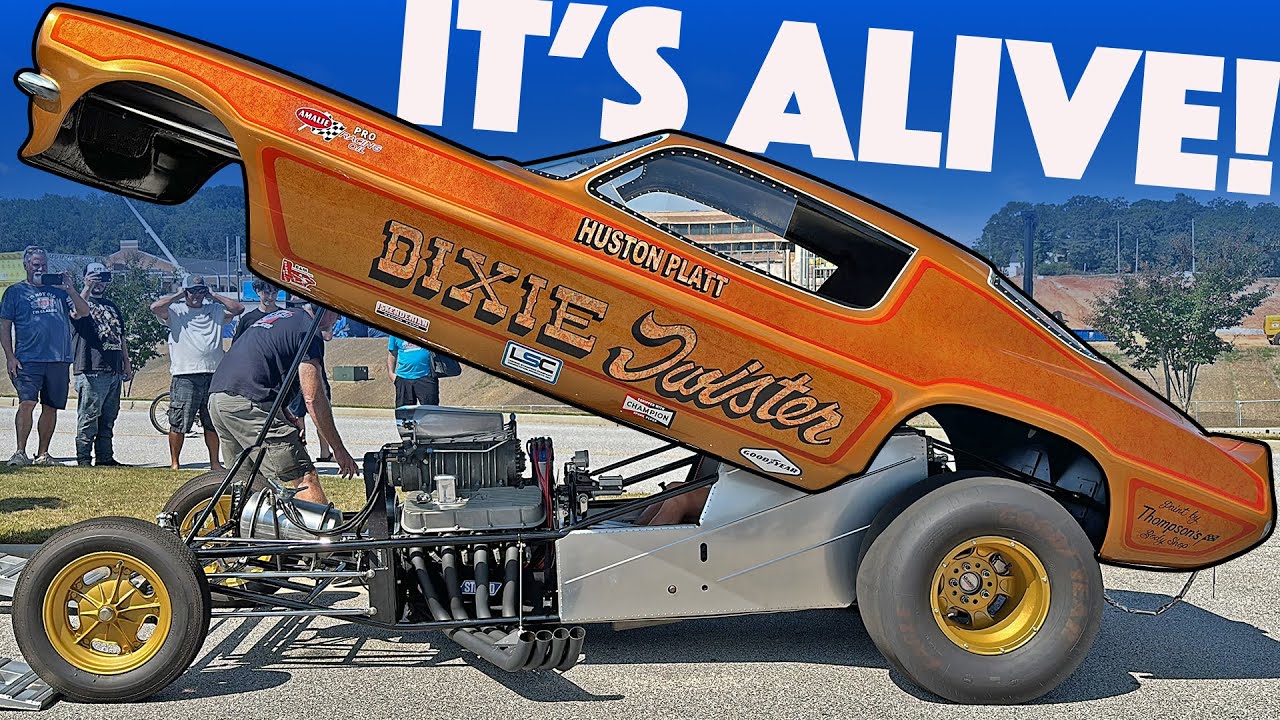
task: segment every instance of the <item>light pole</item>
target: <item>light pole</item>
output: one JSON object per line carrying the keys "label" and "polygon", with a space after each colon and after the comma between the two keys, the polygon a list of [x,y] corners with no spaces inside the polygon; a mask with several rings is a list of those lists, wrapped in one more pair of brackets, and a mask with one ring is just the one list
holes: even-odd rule
{"label": "light pole", "polygon": [[[1191,272],[1195,274],[1197,267],[1195,244],[1195,217],[1189,220],[1191,231]],[[1121,240],[1121,222],[1116,220],[1117,273],[1121,272],[1120,254]],[[1139,234],[1135,232],[1134,241],[1134,273],[1139,272]],[[1185,226],[1188,222],[1180,222],[1151,231],[1151,235],[1157,235],[1164,232]],[[1136,230],[1134,226],[1129,227]]]}

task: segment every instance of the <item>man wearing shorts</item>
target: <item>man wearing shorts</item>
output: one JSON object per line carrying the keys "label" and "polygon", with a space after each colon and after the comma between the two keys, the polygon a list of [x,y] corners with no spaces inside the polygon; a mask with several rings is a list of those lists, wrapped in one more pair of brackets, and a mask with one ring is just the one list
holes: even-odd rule
{"label": "man wearing shorts", "polygon": [[[325,504],[327,500],[303,437],[301,420],[287,410],[288,401],[294,393],[300,393],[318,432],[329,440],[340,476],[352,477],[359,470],[336,428],[328,399],[324,391],[323,338],[318,334],[306,348],[296,381],[289,389],[281,387],[295,356],[307,337],[314,312],[323,312],[320,332],[330,332],[338,315],[322,309],[288,308],[269,313],[248,326],[232,346],[211,381],[209,402],[212,423],[220,439],[224,464],[230,465],[244,449],[253,446],[267,422],[272,406],[282,392],[286,401],[268,431],[259,454],[262,473],[281,483],[296,484],[301,488],[297,499]],[[251,456],[245,462],[253,462],[259,459]]]}
{"label": "man wearing shorts", "polygon": [[171,376],[169,419],[169,444],[172,469],[180,469],[180,457],[186,433],[190,431],[197,417],[201,420],[209,454],[211,470],[220,470],[218,434],[213,430],[207,406],[210,381],[224,354],[222,335],[223,326],[242,313],[244,308],[238,301],[211,292],[202,276],[185,276],[178,292],[160,298],[150,306],[151,311],[169,327],[168,349],[170,354]]}
{"label": "man wearing shorts", "polygon": [[[0,301],[0,344],[6,357],[8,374],[18,393],[19,405],[15,416],[16,434],[16,450],[7,462],[11,466],[58,464],[47,451],[56,426],[57,411],[65,408],[68,397],[72,356],[72,323],[78,326],[91,322],[88,304],[75,290],[68,275],[63,272],[57,285],[43,283],[48,269],[48,256],[42,248],[29,247],[24,251],[23,262],[27,280],[7,287]],[[38,427],[38,450],[33,462],[27,454],[27,444],[33,421],[33,410],[38,401],[42,407]]]}

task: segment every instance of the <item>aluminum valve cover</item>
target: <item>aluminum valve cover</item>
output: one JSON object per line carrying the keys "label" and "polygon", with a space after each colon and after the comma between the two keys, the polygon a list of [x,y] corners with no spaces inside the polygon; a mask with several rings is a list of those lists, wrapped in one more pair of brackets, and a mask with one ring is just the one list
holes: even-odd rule
{"label": "aluminum valve cover", "polygon": [[545,516],[540,489],[534,486],[520,488],[504,486],[483,488],[463,494],[454,503],[440,504],[428,493],[415,493],[406,498],[402,511],[402,527],[407,533],[430,533],[461,530],[478,531],[533,528],[542,524]]}

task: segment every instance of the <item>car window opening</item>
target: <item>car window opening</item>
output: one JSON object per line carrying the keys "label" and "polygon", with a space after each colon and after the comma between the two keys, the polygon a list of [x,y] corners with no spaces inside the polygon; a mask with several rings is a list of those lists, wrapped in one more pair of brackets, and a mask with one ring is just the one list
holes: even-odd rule
{"label": "car window opening", "polygon": [[819,201],[720,158],[685,149],[672,149],[650,153],[594,181],[589,189],[600,198],[618,206],[684,240],[764,274],[846,306],[864,310],[877,304],[887,293],[914,251],[909,247]]}

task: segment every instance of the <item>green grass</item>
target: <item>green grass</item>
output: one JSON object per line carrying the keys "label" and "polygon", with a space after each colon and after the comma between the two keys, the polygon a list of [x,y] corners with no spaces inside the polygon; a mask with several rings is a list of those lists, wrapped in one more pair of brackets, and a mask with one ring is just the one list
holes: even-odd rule
{"label": "green grass", "polygon": [[[195,470],[173,471],[166,469],[53,467],[12,468],[0,466],[0,544],[32,544],[42,542],[59,529],[83,520],[99,517],[120,515],[153,520],[177,488],[200,472]],[[358,477],[350,480],[324,476],[322,481],[331,500],[341,509],[356,510],[364,504],[363,480]]]}

